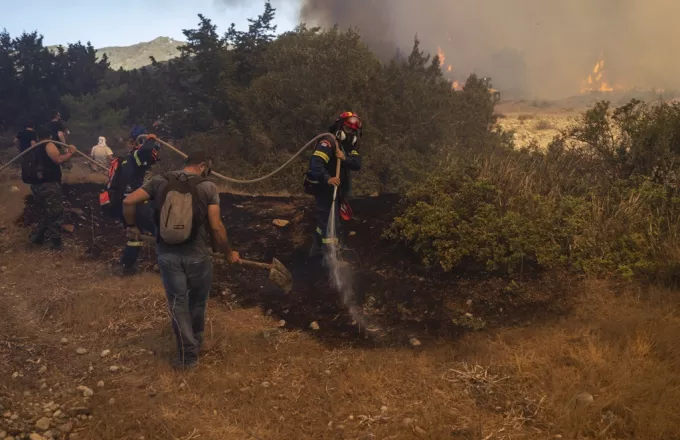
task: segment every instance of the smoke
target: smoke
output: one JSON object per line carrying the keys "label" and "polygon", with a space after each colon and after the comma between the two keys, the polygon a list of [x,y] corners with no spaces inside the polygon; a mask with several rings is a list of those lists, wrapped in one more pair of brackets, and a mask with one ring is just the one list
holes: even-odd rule
{"label": "smoke", "polygon": [[675,44],[680,38],[680,27],[676,23],[680,10],[680,3],[666,0],[571,0],[567,1],[517,0],[300,0],[300,19],[309,24],[326,26],[357,27],[367,43],[382,57],[391,57],[398,47],[402,52],[409,53],[416,33],[420,39],[422,48],[434,54],[439,46],[446,55],[445,66],[452,65],[451,79],[463,80],[472,72],[492,77],[494,86],[502,91],[523,91],[525,96],[552,98],[577,94],[600,57],[605,60],[604,75],[608,84],[625,88],[680,88],[680,57],[675,56]]}

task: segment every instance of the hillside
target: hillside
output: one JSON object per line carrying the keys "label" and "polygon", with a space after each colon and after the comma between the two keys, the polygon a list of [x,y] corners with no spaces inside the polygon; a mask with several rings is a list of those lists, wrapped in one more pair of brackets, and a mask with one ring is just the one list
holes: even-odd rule
{"label": "hillside", "polygon": [[152,56],[159,62],[166,61],[179,56],[179,50],[176,48],[184,43],[167,37],[159,37],[149,42],[139,43],[131,46],[119,47],[109,47],[98,49],[97,52],[99,56],[107,54],[112,68],[117,70],[121,67],[126,70],[139,68],[150,64],[150,57]]}
{"label": "hillside", "polygon": [[[97,54],[100,58],[104,53],[108,56],[111,68],[117,70],[121,67],[126,70],[134,69],[146,66],[150,64],[150,57],[154,57],[159,62],[167,61],[180,55],[177,47],[183,44],[181,41],[166,37],[159,37],[151,41],[139,43],[129,46],[120,46],[108,47],[97,49]],[[49,46],[48,49],[55,51],[58,46]]]}

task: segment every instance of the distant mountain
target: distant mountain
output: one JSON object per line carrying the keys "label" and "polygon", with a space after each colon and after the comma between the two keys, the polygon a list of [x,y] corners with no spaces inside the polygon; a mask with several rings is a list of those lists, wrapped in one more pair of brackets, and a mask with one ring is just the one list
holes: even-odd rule
{"label": "distant mountain", "polygon": [[167,37],[160,37],[149,42],[139,43],[131,46],[117,47],[109,47],[97,49],[98,56],[107,55],[112,69],[118,70],[121,66],[124,70],[129,70],[146,66],[150,64],[150,57],[152,56],[159,62],[167,61],[177,57],[181,54],[177,48],[184,43]]}
{"label": "distant mountain", "polygon": [[[159,37],[149,42],[143,42],[129,46],[115,47],[108,47],[97,49],[97,54],[100,58],[103,54],[107,55],[112,69],[117,70],[121,67],[126,70],[130,70],[150,65],[150,57],[152,56],[159,62],[164,62],[177,57],[181,54],[177,47],[183,45],[183,42],[166,37]],[[55,51],[58,46],[50,46],[48,49]]]}

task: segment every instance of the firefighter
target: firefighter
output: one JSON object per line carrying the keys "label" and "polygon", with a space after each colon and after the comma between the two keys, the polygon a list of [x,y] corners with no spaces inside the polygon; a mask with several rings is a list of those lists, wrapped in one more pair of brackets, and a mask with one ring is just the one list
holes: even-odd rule
{"label": "firefighter", "polygon": [[[129,144],[130,152],[123,156],[114,160],[111,165],[105,199],[100,198],[100,202],[111,216],[121,220],[125,227],[129,226],[125,221],[122,210],[122,202],[125,197],[139,188],[144,184],[146,173],[152,166],[158,162],[160,146],[157,142],[154,134],[148,134],[147,139],[137,142],[137,138],[143,134],[147,134],[143,127],[135,126],[131,132]],[[120,271],[122,275],[134,275],[137,271],[136,263],[144,242],[137,240],[129,240],[123,251],[120,262],[121,266]],[[151,205],[146,203],[139,206],[136,211],[136,226],[143,232],[155,234],[155,228],[154,213]]]}
{"label": "firefighter", "polygon": [[[358,115],[352,112],[343,112],[328,131],[334,135],[336,139],[322,139],[317,142],[304,181],[305,191],[315,197],[316,227],[310,256],[315,257],[323,256],[325,248],[329,245],[337,244],[340,206],[345,198],[349,196],[351,189],[351,171],[359,171],[361,167],[361,157],[359,153],[359,139],[362,133],[362,122]],[[329,235],[328,223],[333,203],[334,189],[338,187],[334,212],[336,229],[335,237]],[[336,166],[338,159],[341,163],[340,174],[336,176]]]}

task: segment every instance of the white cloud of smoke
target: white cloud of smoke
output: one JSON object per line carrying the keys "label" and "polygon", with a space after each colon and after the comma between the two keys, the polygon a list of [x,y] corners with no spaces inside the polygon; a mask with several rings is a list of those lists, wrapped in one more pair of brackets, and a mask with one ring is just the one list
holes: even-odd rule
{"label": "white cloud of smoke", "polygon": [[446,55],[445,66],[452,65],[452,76],[463,80],[472,72],[491,76],[496,87],[502,90],[523,89],[524,96],[551,98],[577,94],[602,53],[605,62],[604,77],[611,86],[680,89],[680,58],[676,54],[675,46],[680,37],[680,27],[676,22],[680,14],[680,2],[668,0],[574,0],[562,1],[526,0],[300,0],[300,19],[305,22],[324,26],[357,27],[368,44],[383,56],[392,56],[398,46],[403,51],[410,51],[414,36],[418,34],[423,48],[434,53],[440,46]]}

